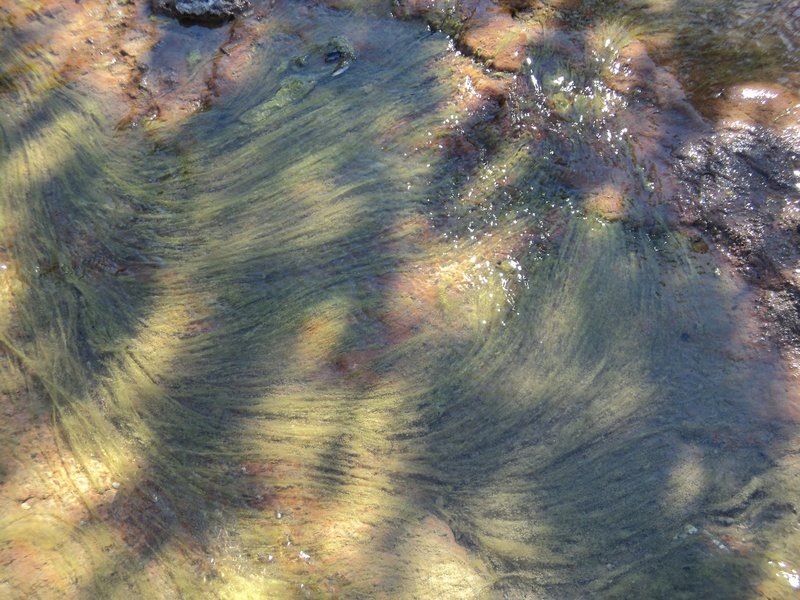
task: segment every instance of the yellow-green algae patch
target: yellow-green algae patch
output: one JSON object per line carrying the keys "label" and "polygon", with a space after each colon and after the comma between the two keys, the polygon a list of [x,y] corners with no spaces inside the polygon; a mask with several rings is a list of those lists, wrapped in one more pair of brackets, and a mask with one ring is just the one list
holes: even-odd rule
{"label": "yellow-green algae patch", "polygon": [[[0,432],[3,453],[0,590],[9,597],[81,598],[268,597],[631,597],[735,597],[737,589],[754,594],[776,564],[794,557],[792,464],[786,458],[797,434],[764,415],[783,409],[776,367],[748,354],[733,361],[728,347],[738,341],[735,283],[702,271],[682,237],[593,214],[545,156],[523,150],[538,134],[501,138],[473,173],[454,178],[449,157],[435,146],[463,84],[454,71],[446,39],[414,25],[330,12],[279,10],[272,16],[307,38],[276,34],[257,45],[253,79],[212,111],[191,118],[178,129],[114,130],[100,99],[70,87],[33,92],[0,116],[3,250],[2,397],[8,427]],[[296,56],[339,35],[351,41],[358,58],[336,78],[321,54],[281,71],[276,57]],[[563,115],[593,115],[600,108],[564,106]]]}

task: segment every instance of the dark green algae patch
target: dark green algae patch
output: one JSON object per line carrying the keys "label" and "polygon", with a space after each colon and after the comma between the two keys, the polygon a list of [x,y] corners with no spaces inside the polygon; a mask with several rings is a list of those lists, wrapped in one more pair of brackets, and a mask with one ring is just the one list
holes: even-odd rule
{"label": "dark green algae patch", "polygon": [[[9,597],[430,598],[717,598],[790,597],[797,563],[795,429],[788,417],[789,387],[780,362],[752,345],[738,305],[748,290],[661,218],[608,220],[588,209],[570,173],[600,156],[576,108],[561,107],[574,123],[556,132],[524,96],[518,104],[536,126],[501,137],[490,131],[470,138],[481,147],[472,167],[447,150],[476,115],[461,102],[469,89],[447,39],[416,24],[316,9],[283,7],[270,17],[283,25],[253,47],[252,75],[227,99],[173,129],[155,123],[117,132],[102,111],[102,99],[70,85],[39,93],[18,87],[19,100],[0,116],[2,151],[3,318],[1,334],[3,398],[33,431],[55,432],[56,462],[78,462],[69,480],[85,509],[66,512],[56,496],[2,497],[0,591]],[[23,433],[3,431],[3,487],[48,476],[47,465],[20,472]],[[327,45],[337,37],[353,44],[354,59]]]}

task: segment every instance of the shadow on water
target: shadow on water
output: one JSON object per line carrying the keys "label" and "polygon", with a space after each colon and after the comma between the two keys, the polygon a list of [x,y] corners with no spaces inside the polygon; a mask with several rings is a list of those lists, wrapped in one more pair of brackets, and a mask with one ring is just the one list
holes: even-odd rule
{"label": "shadow on water", "polygon": [[[3,482],[13,482],[3,500],[2,545],[15,582],[10,590],[4,578],[4,594],[27,595],[49,581],[48,594],[66,590],[75,574],[82,571],[102,549],[101,543],[82,554],[83,533],[70,513],[109,484],[93,465],[104,464],[104,470],[120,468],[126,452],[114,428],[113,375],[151,305],[154,289],[151,273],[158,264],[146,242],[154,243],[154,228],[146,223],[151,216],[147,166],[133,173],[128,162],[137,156],[108,144],[101,110],[69,86],[35,90],[17,86],[14,104],[5,105],[1,126],[3,138],[2,193],[3,316],[0,337],[2,349],[2,387],[6,426],[16,434],[14,444],[3,448]],[[28,579],[16,568],[26,556],[24,545],[35,548],[33,564],[42,556],[42,572]],[[33,513],[20,515],[19,501],[12,500],[23,490],[35,490],[26,494],[38,503]],[[48,558],[59,554],[65,543],[72,551],[48,566]],[[48,511],[48,502],[65,502],[61,513]],[[67,446],[76,450],[75,455],[60,452]],[[68,477],[59,480],[62,469]],[[80,477],[69,477],[82,469]]]}
{"label": "shadow on water", "polygon": [[[374,281],[399,269],[398,258],[388,250],[398,215],[414,213],[418,206],[404,204],[403,185],[420,178],[421,166],[408,166],[390,152],[365,155],[362,144],[384,132],[386,125],[411,119],[443,99],[427,92],[416,71],[445,50],[445,43],[407,25],[391,25],[395,40],[377,44],[366,20],[345,25],[341,16],[321,19],[325,25],[314,36],[321,44],[279,40],[263,51],[309,53],[307,67],[287,61],[284,72],[266,72],[258,88],[248,89],[219,112],[200,116],[179,136],[176,179],[192,182],[171,205],[178,215],[174,233],[179,254],[167,253],[165,270],[175,269],[166,290],[168,303],[197,295],[204,303],[196,330],[170,342],[170,353],[138,357],[137,363],[158,388],[139,408],[143,428],[149,431],[143,467],[110,509],[141,541],[140,570],[190,537],[188,553],[206,556],[211,561],[189,567],[190,574],[173,575],[173,583],[187,593],[219,577],[213,558],[222,537],[231,545],[241,544],[249,558],[232,568],[260,570],[261,580],[240,583],[255,593],[291,593],[262,572],[280,574],[295,586],[306,578],[304,557],[294,548],[282,522],[307,524],[315,515],[298,513],[346,484],[355,454],[348,444],[381,446],[376,433],[357,429],[370,386],[360,378],[352,358],[378,349],[384,331],[364,315],[380,308]],[[323,61],[325,42],[344,28],[369,57],[350,68],[368,70],[355,85],[352,78],[330,78],[331,66]],[[123,590],[128,583],[112,564],[84,587],[87,596]],[[314,78],[313,91],[284,104],[281,92],[301,78]],[[364,110],[359,98],[366,97],[381,111],[376,116]],[[268,563],[267,554],[285,562],[279,567]]]}
{"label": "shadow on water", "polygon": [[52,398],[59,409],[83,394],[83,387],[93,372],[103,373],[105,359],[134,332],[136,320],[147,310],[149,292],[146,277],[132,277],[135,271],[153,265],[135,251],[140,250],[136,227],[147,206],[124,173],[110,171],[115,157],[107,161],[98,159],[100,132],[96,115],[71,91],[52,93],[46,106],[25,107],[30,116],[13,127],[2,124],[4,155],[4,252],[14,259],[11,267],[14,278],[24,284],[24,295],[13,297],[9,319],[1,333],[4,349],[22,364]]}
{"label": "shadow on water", "polygon": [[[480,549],[500,574],[495,589],[509,597],[525,597],[534,589],[553,597],[575,597],[588,593],[618,598],[641,592],[647,597],[705,596],[748,597],[754,584],[752,566],[736,557],[713,555],[710,538],[685,534],[689,525],[716,515],[741,516],[764,490],[758,478],[773,465],[772,450],[786,441],[788,432],[767,420],[754,400],[770,387],[772,371],[766,364],[763,372],[735,367],[718,350],[736,342],[726,314],[714,308],[731,301],[704,281],[663,263],[646,241],[617,226],[596,230],[579,223],[565,242],[561,253],[531,278],[531,293],[518,304],[519,320],[530,314],[529,327],[511,330],[469,354],[459,377],[433,392],[438,414],[421,453],[424,471],[437,478],[432,495],[444,493],[443,512],[467,545]],[[431,379],[439,382],[452,372],[450,359]],[[745,489],[751,490],[738,507],[727,504]],[[675,278],[662,288],[660,278]]]}
{"label": "shadow on water", "polygon": [[[774,421],[787,407],[771,391],[782,370],[765,358],[751,358],[743,369],[742,336],[731,316],[739,292],[702,270],[703,258],[688,255],[682,240],[662,228],[633,223],[603,227],[573,218],[559,254],[534,267],[517,308],[528,327],[510,327],[465,358],[461,377],[434,391],[436,411],[440,415],[424,449],[424,471],[435,474],[438,489],[451,489],[446,499],[448,520],[467,543],[483,550],[504,574],[496,587],[505,597],[528,597],[532,589],[557,597],[575,597],[588,593],[617,597],[751,597],[768,575],[764,558],[759,565],[742,556],[765,548],[733,548],[714,556],[719,539],[689,524],[697,519],[730,525],[736,516],[746,529],[779,519],[791,521],[795,509],[791,502],[758,502],[771,494],[782,497],[768,475],[792,435],[789,426]],[[580,173],[583,159],[604,160],[578,150],[565,157],[570,169]],[[448,356],[432,381],[445,379],[456,359]],[[664,131],[664,143],[671,146],[670,131]]]}
{"label": "shadow on water", "polygon": [[[154,130],[155,151],[132,162],[153,176],[134,197],[156,207],[142,226],[164,259],[126,286],[115,269],[88,281],[68,273],[50,287],[41,276],[19,304],[18,313],[37,315],[30,330],[57,332],[71,343],[50,349],[78,380],[69,383],[67,438],[83,449],[119,440],[121,489],[77,537],[108,527],[124,541],[94,559],[89,581],[80,581],[83,598],[147,594],[269,595],[575,597],[747,597],[765,574],[747,556],[721,550],[709,522],[741,519],[746,528],[793,509],[768,500],[777,493],[766,475],[789,434],[753,401],[769,391],[774,367],[730,352],[741,342],[731,313],[736,291],[711,273],[702,274],[681,240],[661,228],[586,219],[582,210],[584,188],[571,188],[568,177],[576,162],[595,159],[594,150],[559,138],[516,154],[505,184],[488,201],[524,221],[524,240],[557,230],[545,253],[502,247],[498,252],[518,257],[526,279],[514,282],[513,305],[487,298],[484,288],[503,295],[502,275],[494,266],[482,284],[451,286],[436,279],[439,302],[415,304],[427,292],[413,283],[434,251],[465,265],[471,252],[497,263],[466,236],[457,251],[437,236],[490,231],[493,218],[479,221],[465,199],[487,163],[499,168],[508,157],[500,148],[452,182],[452,160],[424,163],[425,152],[405,158],[401,151],[424,146],[454,90],[441,63],[447,43],[410,25],[349,17],[318,10],[303,37],[277,36],[260,49],[264,69],[228,103],[191,121],[178,134]],[[357,62],[335,79],[324,59],[329,38],[345,33],[359,51]],[[93,190],[96,204],[109,173],[86,170],[77,192]],[[558,176],[543,175],[542,148],[557,150],[566,165]],[[87,423],[93,384],[99,381],[107,404]],[[49,326],[40,320],[54,293],[66,308]],[[47,211],[20,225],[22,239],[52,217]],[[482,564],[462,559],[439,519]],[[79,161],[47,179],[52,184],[85,169]],[[436,242],[425,242],[426,214],[433,208]],[[78,226],[94,217],[70,205]]]}

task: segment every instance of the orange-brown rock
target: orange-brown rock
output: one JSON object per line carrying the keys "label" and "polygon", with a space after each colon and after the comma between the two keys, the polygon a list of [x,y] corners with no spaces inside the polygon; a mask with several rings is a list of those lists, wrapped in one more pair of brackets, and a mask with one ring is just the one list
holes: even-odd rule
{"label": "orange-brown rock", "polygon": [[794,92],[779,84],[762,82],[745,82],[728,87],[714,107],[719,118],[726,120],[741,121],[778,129],[783,129],[800,124],[800,96]]}
{"label": "orange-brown rock", "polygon": [[589,215],[598,217],[607,221],[618,221],[626,218],[626,203],[622,194],[613,186],[605,186],[599,190],[588,198],[585,204],[585,210]]}
{"label": "orange-brown rock", "polygon": [[505,13],[497,12],[489,14],[470,23],[467,30],[462,34],[460,41],[463,47],[477,58],[483,60],[490,66],[498,70],[513,72],[520,69],[527,55],[526,48],[532,39],[524,24]]}

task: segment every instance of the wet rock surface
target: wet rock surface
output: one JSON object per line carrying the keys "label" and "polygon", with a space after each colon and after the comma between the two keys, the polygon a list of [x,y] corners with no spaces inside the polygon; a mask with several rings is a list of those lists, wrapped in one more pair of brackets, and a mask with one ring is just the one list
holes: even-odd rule
{"label": "wet rock surface", "polygon": [[157,12],[189,21],[210,22],[222,22],[242,14],[250,8],[250,2],[246,0],[152,0],[153,9]]}
{"label": "wet rock surface", "polygon": [[[14,24],[5,29],[4,47],[10,50],[40,48],[53,60],[36,64],[35,69],[42,77],[89,86],[107,96],[106,107],[118,124],[120,130],[154,121],[174,124],[190,115],[206,110],[240,78],[249,64],[252,48],[267,27],[266,8],[263,3],[252,3],[252,18],[205,22],[180,18],[174,20],[154,15],[155,2],[129,2],[109,3],[98,0],[83,0],[79,3],[42,0],[34,3],[7,3],[0,7],[0,23]],[[16,87],[7,85],[13,78],[7,68],[0,68],[0,94],[13,93]],[[210,26],[184,26],[193,23]],[[246,4],[237,0],[239,8]]]}
{"label": "wet rock surface", "polygon": [[677,171],[684,187],[680,196],[684,220],[706,232],[728,253],[750,282],[763,290],[762,301],[779,339],[794,346],[800,339],[800,322],[797,316],[800,296],[798,292],[800,256],[800,189],[798,185],[800,158],[797,153],[799,138],[792,130],[777,131],[752,123],[736,121],[726,123],[713,134],[703,137],[678,154]]}

